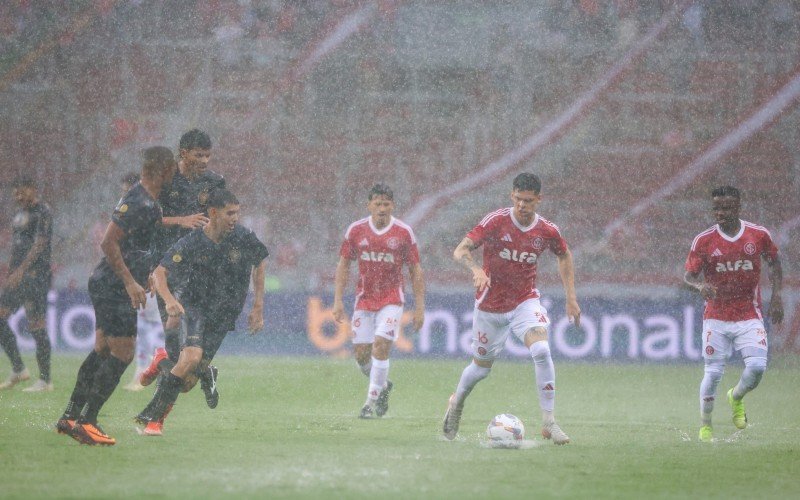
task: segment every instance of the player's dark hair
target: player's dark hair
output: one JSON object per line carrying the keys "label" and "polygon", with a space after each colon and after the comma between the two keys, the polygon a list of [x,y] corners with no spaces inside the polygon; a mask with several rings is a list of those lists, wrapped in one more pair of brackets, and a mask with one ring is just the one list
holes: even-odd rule
{"label": "player's dark hair", "polygon": [[720,186],[712,189],[711,192],[711,198],[720,197],[732,197],[740,200],[740,192],[737,188],[730,186]]}
{"label": "player's dark hair", "polygon": [[143,158],[142,177],[146,177],[151,179],[159,177],[169,168],[173,168],[176,162],[173,153],[169,148],[162,146],[153,146],[144,150],[142,154]]}
{"label": "player's dark hair", "polygon": [[373,186],[370,190],[368,196],[368,201],[371,201],[374,197],[379,196],[384,196],[389,200],[393,200],[393,192],[391,188],[386,184],[378,183]]}
{"label": "player's dark hair", "polygon": [[541,190],[541,182],[538,176],[532,173],[523,172],[515,177],[512,184],[513,190],[520,191],[532,191],[538,195]]}
{"label": "player's dark hair", "polygon": [[240,205],[239,201],[233,193],[226,189],[222,188],[218,188],[211,191],[208,196],[207,205],[208,208],[224,208],[225,206],[230,204],[235,205]]}
{"label": "player's dark hair", "polygon": [[183,150],[202,149],[206,150],[212,148],[212,143],[208,134],[200,130],[195,128],[183,134],[180,139],[179,144],[179,148]]}
{"label": "player's dark hair", "polygon": [[32,188],[36,189],[37,185],[34,179],[30,177],[26,176],[21,176],[16,178],[15,178],[11,185],[13,189],[14,188]]}
{"label": "player's dark hair", "polygon": [[140,179],[140,175],[134,172],[130,172],[126,174],[121,178],[121,183],[126,184],[130,186],[132,186],[137,183]]}

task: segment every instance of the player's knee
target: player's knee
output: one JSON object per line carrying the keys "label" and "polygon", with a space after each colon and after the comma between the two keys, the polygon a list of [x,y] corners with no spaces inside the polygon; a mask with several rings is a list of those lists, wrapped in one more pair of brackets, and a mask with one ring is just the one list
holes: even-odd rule
{"label": "player's knee", "polygon": [[534,344],[542,341],[546,341],[548,337],[547,329],[544,327],[535,327],[530,329],[525,333],[524,338],[525,345],[530,348]]}
{"label": "player's knee", "polygon": [[745,367],[755,375],[760,377],[766,371],[767,365],[767,358],[759,356],[745,356],[744,361]]}
{"label": "player's knee", "polygon": [[705,361],[704,372],[706,376],[717,380],[721,379],[724,374],[725,367],[725,363],[724,359],[708,358]]}
{"label": "player's knee", "polygon": [[547,341],[542,340],[534,343],[530,345],[529,350],[534,362],[538,364],[548,362],[551,358],[551,353],[549,345]]}

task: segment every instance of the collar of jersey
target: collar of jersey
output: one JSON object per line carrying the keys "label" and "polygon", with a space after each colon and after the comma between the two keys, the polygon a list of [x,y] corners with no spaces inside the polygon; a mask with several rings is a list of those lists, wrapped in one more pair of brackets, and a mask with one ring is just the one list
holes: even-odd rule
{"label": "collar of jersey", "polygon": [[514,216],[513,207],[509,211],[511,219],[515,226],[523,232],[527,232],[531,229],[538,223],[539,217],[538,213],[536,213],[534,218],[531,224],[526,227],[522,226]]}
{"label": "collar of jersey", "polygon": [[374,225],[371,216],[367,218],[370,229],[377,235],[382,235],[389,231],[392,226],[393,226],[395,219],[393,216],[390,216],[390,221],[385,228],[381,229],[383,230],[378,230]]}
{"label": "collar of jersey", "polygon": [[733,237],[729,236],[721,230],[719,224],[716,225],[716,229],[719,235],[724,239],[730,242],[735,242],[741,237],[745,230],[745,226],[744,222],[740,218],[740,229],[738,233]]}

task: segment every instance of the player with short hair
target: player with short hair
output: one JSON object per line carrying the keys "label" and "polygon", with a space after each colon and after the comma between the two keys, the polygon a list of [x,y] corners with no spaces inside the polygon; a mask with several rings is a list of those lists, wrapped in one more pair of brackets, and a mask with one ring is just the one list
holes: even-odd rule
{"label": "player with short hair", "polygon": [[157,199],[162,187],[170,182],[177,164],[172,153],[167,147],[155,146],[144,150],[140,182],[125,194],[115,208],[101,245],[104,257],[91,275],[88,287],[95,313],[96,325],[95,347],[79,368],[76,384],[66,408],[56,425],[58,433],[67,434],[83,444],[115,445],[116,440],[105,433],[97,423],[98,413],[116,388],[123,373],[133,359],[137,332],[137,310],[145,307],[148,276],[153,264],[149,250],[152,238],[162,219],[162,211]]}
{"label": "player with short hair", "polygon": [[[249,283],[252,279],[255,298],[247,320],[250,332],[255,333],[263,328],[263,302],[267,249],[252,231],[239,225],[240,205],[235,196],[227,189],[214,189],[208,197],[209,223],[180,239],[164,256],[153,274],[155,289],[164,300],[168,314],[172,317],[180,318],[181,350],[177,364],[168,358],[157,360],[155,369],[162,373],[163,377],[150,403],[135,419],[145,428],[141,432],[146,435],[161,435],[163,430],[163,417],[171,408],[181,391],[186,392],[195,385],[201,373],[205,372],[228,332],[235,328],[235,321],[244,308]],[[175,289],[168,277],[171,273],[181,276],[186,280]]]}
{"label": "player with short hair", "polygon": [[768,341],[761,310],[760,281],[762,259],[766,262],[772,287],[768,317],[773,324],[782,322],[784,313],[781,296],[782,270],[777,247],[768,231],[764,227],[739,219],[741,194],[736,187],[722,186],[711,190],[712,212],[717,224],[697,235],[694,239],[685,264],[685,282],[700,293],[705,300],[703,331],[704,376],[700,385],[701,426],[699,436],[700,441],[709,442],[713,439],[712,416],[717,386],[723,375],[727,357],[735,350],[741,353],[745,367],[737,385],[728,391],[727,398],[733,413],[733,423],[739,430],[748,426],[742,397],[757,387],[767,367]]}
{"label": "player with short hair", "polygon": [[392,216],[394,208],[393,191],[386,184],[376,184],[369,190],[367,208],[371,215],[348,226],[340,251],[340,257],[335,274],[334,319],[341,323],[345,318],[343,299],[352,261],[358,260],[359,279],[357,283],[356,298],[352,319],[354,354],[362,372],[369,377],[369,382],[366,401],[360,412],[359,418],[381,417],[388,411],[388,398],[393,385],[388,379],[390,351],[400,332],[404,301],[402,267],[407,266],[411,280],[415,303],[413,322],[416,331],[424,324],[424,279],[415,236],[410,226]]}
{"label": "player with short hair", "polygon": [[39,199],[36,183],[31,178],[19,178],[13,184],[13,196],[19,208],[12,220],[13,235],[9,271],[0,296],[0,344],[12,362],[12,372],[0,386],[0,390],[12,389],[19,382],[28,380],[30,376],[21,359],[16,339],[8,323],[8,319],[15,311],[24,306],[28,324],[28,329],[36,344],[36,358],[40,375],[39,379],[22,391],[27,392],[53,391],[50,372],[51,345],[46,329],[45,316],[47,305],[47,298],[52,278],[51,263],[52,213],[50,207]]}
{"label": "player with short hair", "polygon": [[[566,315],[578,327],[580,323],[580,309],[576,298],[572,255],[558,227],[535,212],[542,199],[540,178],[531,173],[520,173],[513,181],[511,196],[514,206],[489,213],[467,235],[454,250],[454,259],[472,271],[476,297],[473,319],[473,360],[463,371],[455,393],[451,395],[443,422],[443,434],[451,441],[457,434],[465,400],[477,383],[489,375],[494,361],[501,352],[510,332],[520,339],[529,350],[533,359],[539,400],[543,418],[542,436],[558,445],[569,443],[570,439],[554,420],[555,374],[548,339],[549,318],[546,309],[539,303],[540,294],[536,287],[537,266],[539,258],[547,249],[557,255],[559,272],[566,294]],[[470,253],[483,245],[483,267],[478,266]]]}
{"label": "player with short hair", "polygon": [[[179,140],[179,155],[178,170],[170,185],[165,186],[159,198],[164,211],[163,228],[158,232],[153,244],[153,252],[160,257],[181,238],[194,229],[203,227],[209,222],[207,210],[207,200],[213,190],[225,187],[225,181],[222,175],[207,168],[211,157],[212,141],[207,133],[195,128],[184,133]],[[169,317],[162,296],[156,296],[157,302],[164,330],[166,350],[156,349],[151,366],[155,366],[166,355],[174,362],[178,361],[180,350],[180,322],[178,317]],[[217,369],[211,365],[201,377],[201,384],[208,406],[212,408],[216,407],[219,396],[216,381]],[[146,386],[153,382],[158,375],[158,370],[145,370],[139,377],[140,384]],[[172,276],[171,281],[180,281],[177,276]]]}

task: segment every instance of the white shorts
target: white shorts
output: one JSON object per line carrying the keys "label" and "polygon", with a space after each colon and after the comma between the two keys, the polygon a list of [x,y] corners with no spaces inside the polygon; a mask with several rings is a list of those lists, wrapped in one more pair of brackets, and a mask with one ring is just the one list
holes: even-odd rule
{"label": "white shorts", "polygon": [[548,328],[550,323],[546,310],[540,303],[539,299],[528,299],[511,311],[503,313],[492,313],[479,310],[476,305],[473,316],[473,334],[472,345],[474,358],[481,360],[493,360],[497,358],[504,348],[510,331],[521,341],[524,341],[524,336],[526,332],[535,327],[541,327]]}
{"label": "white shorts", "polygon": [[354,336],[353,339],[353,344],[372,344],[376,336],[378,336],[394,342],[399,334],[400,323],[403,312],[403,307],[399,305],[386,305],[378,311],[370,311],[356,310],[353,315],[351,324]]}
{"label": "white shorts", "polygon": [[767,335],[762,321],[758,319],[732,322],[712,319],[703,320],[703,355],[705,359],[725,359],[731,355],[734,349],[740,351],[745,348],[751,348],[765,351],[765,356],[768,348]]}

